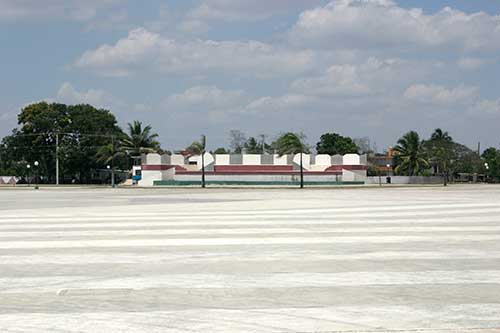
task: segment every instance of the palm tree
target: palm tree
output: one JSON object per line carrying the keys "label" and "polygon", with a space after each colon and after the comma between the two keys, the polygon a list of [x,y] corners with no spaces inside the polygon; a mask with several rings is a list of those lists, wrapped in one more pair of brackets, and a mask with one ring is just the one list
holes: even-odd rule
{"label": "palm tree", "polygon": [[410,177],[417,174],[424,168],[428,167],[429,165],[424,153],[423,144],[418,134],[414,131],[410,131],[398,140],[398,145],[393,149],[398,153],[396,157],[399,162],[395,170],[398,174],[401,171],[407,172]]}
{"label": "palm tree", "polygon": [[443,132],[443,130],[439,128],[437,128],[431,136],[431,137],[430,141],[439,142],[453,142],[453,141],[452,137],[447,133],[449,132]]}
{"label": "palm tree", "polygon": [[205,174],[205,170],[204,155],[206,151],[206,136],[202,135],[200,141],[196,141],[191,144],[190,146],[186,148],[186,151],[191,155],[201,155],[202,167],[202,188],[206,188]]}
{"label": "palm tree", "polygon": [[303,143],[304,135],[289,132],[282,135],[275,141],[274,146],[277,153],[281,156],[288,154],[300,154],[300,188],[304,188],[303,158],[303,154],[309,152],[308,147]]}
{"label": "palm tree", "polygon": [[112,187],[115,187],[115,161],[117,158],[126,157],[128,153],[120,146],[116,147],[115,143],[113,138],[111,143],[100,147],[97,151],[96,155],[97,161],[107,165],[111,164],[110,169],[111,167],[111,183]]}
{"label": "palm tree", "polygon": [[151,125],[148,125],[143,128],[142,122],[138,121],[134,121],[132,124],[128,122],[128,132],[121,141],[120,147],[128,153],[134,160],[138,158],[142,154],[157,152],[160,148],[160,143],[157,141],[158,135],[157,133],[152,133],[152,129]]}
{"label": "palm tree", "polygon": [[443,173],[444,186],[447,186],[449,167],[451,163],[454,143],[452,138],[447,132],[443,132],[440,128],[437,128],[431,136],[430,140],[425,143],[435,163],[436,169],[436,173]]}

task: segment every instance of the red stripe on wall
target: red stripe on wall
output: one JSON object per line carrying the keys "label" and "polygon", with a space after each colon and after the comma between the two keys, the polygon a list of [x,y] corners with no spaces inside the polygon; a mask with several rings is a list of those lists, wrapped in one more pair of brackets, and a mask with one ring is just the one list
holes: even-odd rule
{"label": "red stripe on wall", "polygon": [[327,171],[338,171],[347,170],[351,171],[364,170],[368,170],[368,166],[364,165],[334,165],[324,170]]}
{"label": "red stripe on wall", "polygon": [[[300,171],[247,171],[229,172],[225,172],[217,171],[219,172],[209,171],[204,172],[208,175],[300,175]],[[327,172],[317,171],[304,171],[304,175],[340,175],[343,173],[340,171],[331,171]],[[182,175],[201,175],[201,171],[179,171],[175,174]]]}
{"label": "red stripe on wall", "polygon": [[176,165],[142,165],[141,168],[141,170],[146,171],[163,171],[168,170],[174,168],[177,170],[175,171],[186,171],[186,169],[180,166]]}
{"label": "red stripe on wall", "polygon": [[215,172],[265,172],[263,171],[270,172],[276,172],[293,171],[293,165],[220,165],[214,167]]}
{"label": "red stripe on wall", "polygon": [[[223,175],[238,174],[268,174],[289,175],[300,174],[299,170],[294,170],[292,165],[279,166],[273,165],[259,165],[255,166],[247,165],[228,165],[226,166],[215,166],[213,171],[207,171],[206,174],[219,174]],[[324,171],[310,171],[304,170],[304,174],[313,175],[341,175],[343,170],[355,171],[360,170],[366,170],[369,168],[364,165],[336,165],[328,168]],[[202,171],[187,171],[187,169],[177,165],[142,165],[142,171],[164,171],[175,168],[177,174],[200,174]]]}

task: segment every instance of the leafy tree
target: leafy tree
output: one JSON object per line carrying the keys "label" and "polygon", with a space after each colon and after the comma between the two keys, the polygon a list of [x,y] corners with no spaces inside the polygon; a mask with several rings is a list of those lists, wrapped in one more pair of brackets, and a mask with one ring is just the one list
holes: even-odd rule
{"label": "leafy tree", "polygon": [[213,150],[213,154],[229,154],[230,152],[230,151],[222,147],[219,147],[221,148],[217,148],[214,152]]}
{"label": "leafy tree", "polygon": [[488,177],[490,177],[496,181],[496,182],[500,181],[500,150],[499,150],[495,148],[488,148],[483,152],[482,157],[484,161],[484,163],[487,163],[488,169],[484,171],[486,172]]}
{"label": "leafy tree", "polygon": [[117,125],[116,118],[107,110],[97,109],[89,105],[79,105],[69,106],[62,104],[41,102],[29,105],[22,109],[18,117],[19,128],[13,130],[12,134],[2,140],[3,150],[9,165],[17,169],[16,175],[24,174],[26,164],[31,164],[35,161],[39,162],[39,173],[54,181],[55,170],[56,138],[59,137],[59,155],[61,162],[61,174],[78,178],[82,182],[90,182],[92,171],[103,167],[103,163],[96,156],[98,150],[111,142],[113,138],[119,139],[123,136],[123,132]]}
{"label": "leafy tree", "polygon": [[244,149],[245,153],[250,154],[258,154],[262,153],[262,147],[257,141],[254,137],[250,137],[247,141],[244,146],[245,147]]}
{"label": "leafy tree", "polygon": [[358,153],[358,148],[352,139],[348,137],[344,137],[338,134],[334,133],[326,133],[321,136],[319,141],[316,146],[317,154],[323,154],[334,155],[338,154],[343,155],[351,153]]}
{"label": "leafy tree", "polygon": [[205,168],[204,157],[206,150],[206,136],[204,135],[203,134],[200,141],[195,141],[188,147],[186,149],[187,152],[192,155],[197,155],[201,156],[202,166],[202,188],[206,188],[205,173]]}
{"label": "leafy tree", "polygon": [[265,134],[261,134],[257,137],[259,137],[259,145],[261,149],[261,153],[264,154],[268,153],[269,154],[273,153],[273,150],[271,145],[266,142],[266,136]]}
{"label": "leafy tree", "polygon": [[3,140],[7,147],[9,152],[9,158],[17,162],[18,174],[24,174],[24,169],[27,164],[33,165],[35,160],[39,162],[38,173],[52,178],[55,173],[55,133],[63,130],[71,121],[66,105],[62,104],[41,102],[29,105],[23,108],[18,116],[18,122],[20,128],[14,129],[11,135]]}
{"label": "leafy tree", "polygon": [[437,142],[441,143],[445,142],[449,143],[453,142],[453,138],[450,136],[448,132],[446,132],[439,128],[437,128],[431,135],[430,141],[433,142]]}
{"label": "leafy tree", "polygon": [[114,145],[110,143],[100,147],[97,152],[96,155],[97,160],[102,163],[107,165],[112,164],[116,161],[120,159],[127,159],[128,157],[128,153],[122,147]]}
{"label": "leafy tree", "polygon": [[456,157],[456,159],[452,165],[451,171],[456,175],[459,173],[468,173],[470,174],[482,172],[484,168],[484,163],[483,161],[476,151],[474,151],[460,144],[456,143],[454,145],[454,154]]}
{"label": "leafy tree", "polygon": [[450,174],[456,175],[460,173],[477,173],[482,172],[484,167],[481,158],[476,152],[465,146],[459,143],[455,142],[448,132],[446,132],[438,128],[432,134],[429,140],[424,142],[424,147],[430,163],[433,167],[435,174],[442,174],[446,185]]}
{"label": "leafy tree", "polygon": [[265,138],[262,134],[260,142],[255,137],[250,137],[246,142],[244,146],[244,149],[245,153],[250,154],[262,154],[271,151],[271,146],[264,141]]}
{"label": "leafy tree", "polygon": [[[116,147],[119,143],[120,139],[124,137],[123,131],[118,127],[116,118],[110,111],[102,109],[97,109],[89,105],[73,105],[67,107],[69,116],[71,121],[65,129],[65,132],[71,134],[65,135],[59,140],[62,144],[61,151],[65,157],[64,164],[72,173],[77,172],[81,181],[88,183],[91,181],[91,170],[102,169],[107,166],[96,158],[97,152],[102,146],[112,144]],[[126,168],[126,165],[120,165],[119,168]]]}
{"label": "leafy tree", "polygon": [[430,139],[428,141],[424,142],[424,146],[427,151],[428,156],[430,156],[430,162],[435,168],[437,174],[442,174],[444,181],[445,187],[447,184],[449,172],[454,161],[456,156],[454,150],[454,142],[451,136],[446,132],[439,128],[437,128],[432,134]]}
{"label": "leafy tree", "polygon": [[421,171],[429,166],[424,150],[423,143],[420,139],[419,135],[414,131],[410,131],[398,140],[398,144],[394,149],[397,153],[395,157],[396,166],[395,171],[398,173],[403,173],[409,175],[409,176],[418,175]]}
{"label": "leafy tree", "polygon": [[232,151],[233,152],[237,154],[241,154],[243,149],[245,145],[246,140],[247,140],[245,135],[242,131],[238,130],[231,130],[229,134],[230,147]]}
{"label": "leafy tree", "polygon": [[304,135],[291,132],[283,134],[273,143],[273,147],[280,156],[287,154],[300,154],[300,188],[304,188],[303,158],[303,153],[309,153],[309,149],[305,143],[304,144],[305,137]]}
{"label": "leafy tree", "polygon": [[359,138],[355,138],[352,140],[357,147],[359,153],[364,154],[370,154],[375,153],[375,148],[372,146],[371,141],[369,137],[363,137]]}

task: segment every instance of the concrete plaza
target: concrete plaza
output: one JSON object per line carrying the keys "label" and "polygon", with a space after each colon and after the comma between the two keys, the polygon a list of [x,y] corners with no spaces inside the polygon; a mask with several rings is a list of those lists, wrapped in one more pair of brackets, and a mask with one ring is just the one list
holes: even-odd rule
{"label": "concrete plaza", "polygon": [[500,187],[465,185],[444,187],[297,189],[60,189],[22,190],[0,189],[0,332],[372,332],[376,331],[421,332],[500,332]]}

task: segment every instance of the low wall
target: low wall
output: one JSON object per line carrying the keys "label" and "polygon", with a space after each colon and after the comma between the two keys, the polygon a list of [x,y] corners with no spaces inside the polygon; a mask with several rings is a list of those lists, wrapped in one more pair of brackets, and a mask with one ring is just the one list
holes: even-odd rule
{"label": "low wall", "polygon": [[153,171],[143,170],[142,173],[141,179],[138,184],[138,185],[142,187],[149,187],[153,186],[155,181],[162,180],[173,180],[175,175],[175,168],[170,168],[172,169],[162,170],[151,170]]}
{"label": "low wall", "polygon": [[[279,174],[275,175],[265,174],[251,174],[247,175],[243,174],[232,174],[222,175],[206,174],[206,181],[234,181],[243,182],[247,181],[256,182],[296,182],[300,181],[300,175],[296,174],[295,175]],[[342,176],[330,175],[304,175],[304,181],[323,182],[342,182]],[[189,175],[175,174],[175,181],[199,181],[202,175]]]}
{"label": "low wall", "polygon": [[13,186],[17,184],[18,180],[16,177],[12,176],[0,176],[0,185],[11,185]]}
{"label": "low wall", "polygon": [[[220,175],[206,174],[206,180],[207,184],[218,185],[291,185],[298,185],[300,182],[300,175],[242,175],[244,174],[238,175],[233,174],[227,175]],[[342,176],[330,175],[304,175],[304,181],[305,185],[363,185],[365,182],[347,181],[342,181]],[[201,181],[201,175],[184,175],[176,174],[175,180],[165,181],[155,181],[154,185],[158,186],[193,185],[199,185]]]}
{"label": "low wall", "polygon": [[[428,176],[430,177],[422,176],[391,176],[391,183],[394,184],[439,184],[443,183],[443,177],[437,176]],[[366,178],[366,184],[379,184],[379,176],[371,176]],[[382,176],[381,180],[384,185],[386,182],[386,176]]]}

